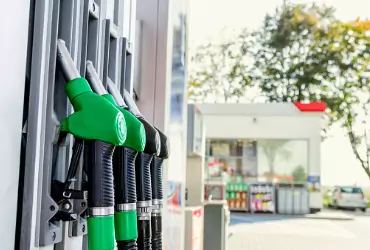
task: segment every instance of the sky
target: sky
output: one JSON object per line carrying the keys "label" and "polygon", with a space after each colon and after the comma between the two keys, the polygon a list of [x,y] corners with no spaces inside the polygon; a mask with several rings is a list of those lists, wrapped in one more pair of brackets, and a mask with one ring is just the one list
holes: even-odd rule
{"label": "sky", "polygon": [[[231,34],[243,28],[247,28],[252,30],[257,28],[261,25],[265,15],[274,11],[276,7],[284,1],[280,0],[265,0],[261,1],[241,0],[189,0],[189,38],[188,38],[190,53],[198,46],[211,41],[219,41]],[[370,186],[370,182],[353,155],[349,142],[340,129],[336,129],[333,133],[333,137],[323,142],[321,153],[321,179],[323,185],[353,185]],[[323,3],[329,6],[336,8],[336,14],[338,18],[344,21],[350,21],[360,17],[365,19],[370,17],[370,0],[292,0],[293,3]]]}

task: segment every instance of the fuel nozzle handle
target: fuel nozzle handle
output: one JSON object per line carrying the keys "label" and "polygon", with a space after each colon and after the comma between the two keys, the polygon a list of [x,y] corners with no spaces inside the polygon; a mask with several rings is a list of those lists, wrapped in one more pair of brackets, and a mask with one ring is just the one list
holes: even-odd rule
{"label": "fuel nozzle handle", "polygon": [[124,100],[129,109],[142,123],[145,129],[146,137],[146,144],[143,152],[138,153],[135,164],[137,199],[138,197],[137,206],[138,242],[138,249],[143,250],[152,250],[152,232],[151,221],[152,199],[152,188],[150,168],[153,157],[160,155],[160,139],[158,131],[150,124],[146,121],[144,117],[140,112],[132,98],[126,90],[124,93]]}
{"label": "fuel nozzle handle", "polygon": [[114,182],[112,164],[112,158],[115,147],[111,144],[96,140],[90,140],[85,143],[84,162],[87,169],[88,181],[88,212],[89,216],[87,221],[88,229],[88,246],[89,250],[114,249]]}
{"label": "fuel nozzle handle", "polygon": [[58,39],[57,44],[57,59],[61,67],[61,70],[63,75],[67,81],[70,81],[74,79],[79,78],[81,77],[79,72],[78,72],[77,68],[74,63],[71,56],[70,55],[64,41],[60,39]]}
{"label": "fuel nozzle handle", "polygon": [[169,157],[169,151],[170,147],[168,137],[157,128],[160,138],[160,147],[161,149],[159,155],[154,157],[151,163],[151,170],[152,192],[152,208],[151,219],[152,241],[152,250],[162,250],[162,220],[163,198],[163,161]]}
{"label": "fuel nozzle handle", "polygon": [[[150,170],[150,165],[152,160],[154,156],[159,154],[160,150],[159,135],[156,129],[142,118],[138,118],[144,126],[146,135],[146,144],[143,152],[138,153],[135,163],[136,181],[137,196],[138,200],[137,207],[151,207],[152,195],[152,190]],[[150,211],[146,214],[150,216]]]}
{"label": "fuel nozzle handle", "polygon": [[121,95],[117,87],[112,81],[108,81],[107,84],[108,89],[109,93],[113,96],[115,100],[118,105],[127,109],[128,109],[128,107],[125,102],[123,97]]}
{"label": "fuel nozzle handle", "polygon": [[127,90],[124,90],[124,100],[129,109],[136,117],[140,117],[144,119],[144,117],[140,112],[136,104]]}
{"label": "fuel nozzle handle", "polygon": [[94,66],[92,62],[88,60],[86,63],[86,78],[94,92],[100,95],[108,94],[107,90],[104,87]]}
{"label": "fuel nozzle handle", "polygon": [[60,68],[66,81],[65,91],[74,109],[74,113],[64,119],[61,123],[61,131],[68,132],[81,139],[88,140],[98,140],[115,145],[121,145],[126,141],[127,131],[125,119],[123,115],[118,109],[113,106],[104,98],[93,92],[85,78],[81,77],[67,49],[64,41],[60,39],[57,42],[57,57]]}
{"label": "fuel nozzle handle", "polygon": [[[122,146],[116,147],[113,156],[113,171],[114,179],[115,201],[115,233],[118,250],[136,250],[138,234],[136,204],[137,200],[135,170],[135,160],[138,153],[144,150],[146,139],[144,127],[142,123],[132,114],[127,110],[124,102],[119,92],[115,95],[108,94],[101,81],[92,63],[88,61],[86,69],[86,77],[94,91],[100,94],[109,101],[121,111],[125,118],[127,126],[127,137],[125,142]],[[108,86],[116,88],[114,83],[108,80]]]}
{"label": "fuel nozzle handle", "polygon": [[62,121],[61,126],[61,130],[71,133],[74,137],[85,140],[84,157],[84,165],[86,166],[88,178],[88,207],[89,215],[87,223],[89,236],[88,239],[88,246],[89,250],[114,250],[114,188],[112,162],[112,156],[116,145],[121,145],[125,142],[127,133],[126,123],[123,114],[103,97],[93,93],[86,79],[82,78],[76,68],[65,44],[62,40],[58,40],[57,44],[58,54],[57,58],[62,72],[67,81],[66,88],[66,92],[75,112]]}
{"label": "fuel nozzle handle", "polygon": [[160,138],[160,151],[159,155],[155,156],[154,157],[151,164],[151,172],[152,188],[152,192],[153,206],[156,201],[158,201],[162,202],[163,198],[163,185],[162,181],[163,177],[162,171],[163,173],[163,161],[169,157],[169,150],[170,148],[169,141],[166,135],[156,128]]}
{"label": "fuel nozzle handle", "polygon": [[143,124],[145,129],[146,135],[146,144],[143,152],[138,153],[135,164],[136,182],[136,188],[138,197],[137,206],[137,213],[138,235],[138,249],[147,250],[151,250],[152,239],[151,222],[152,198],[152,194],[151,173],[150,169],[151,163],[154,157],[160,153],[159,134],[155,128],[151,125],[142,117],[137,117]]}

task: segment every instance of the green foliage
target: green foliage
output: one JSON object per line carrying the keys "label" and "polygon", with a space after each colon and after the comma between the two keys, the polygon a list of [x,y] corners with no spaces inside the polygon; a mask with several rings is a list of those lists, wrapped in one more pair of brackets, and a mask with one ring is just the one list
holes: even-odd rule
{"label": "green foliage", "polygon": [[305,168],[302,166],[300,165],[298,166],[293,170],[292,175],[293,176],[295,181],[299,181],[303,182],[307,181],[307,174]]}
{"label": "green foliage", "polygon": [[252,84],[252,77],[250,76],[251,64],[246,63],[245,59],[251,55],[250,50],[251,45],[250,36],[243,33],[235,39],[227,43],[215,44],[209,44],[200,47],[191,59],[193,67],[190,73],[188,84],[189,88],[188,95],[189,99],[199,102],[207,101],[210,102],[238,102],[240,98],[244,95],[246,88]]}
{"label": "green foliage", "polygon": [[203,101],[210,96],[223,97],[223,102],[229,102],[234,99],[239,99],[252,86],[258,86],[263,99],[268,102],[323,101],[327,103],[326,119],[328,126],[323,129],[324,134],[334,124],[343,128],[349,138],[354,154],[361,164],[366,173],[370,178],[370,139],[367,132],[370,128],[368,111],[370,107],[370,21],[362,21],[358,19],[349,23],[345,23],[335,18],[335,9],[326,6],[295,4],[285,3],[272,14],[266,16],[260,29],[252,33],[243,31],[238,38],[227,43],[215,46],[211,44],[199,49],[192,61],[198,66],[196,72],[190,72],[190,97],[197,101]]}
{"label": "green foliage", "polygon": [[328,69],[331,56],[323,54],[323,47],[325,43],[320,37],[326,22],[331,22],[333,18],[331,9],[327,8],[321,10],[314,5],[309,7],[304,5],[289,5],[279,9],[272,15],[266,15],[262,29],[255,33],[256,43],[259,48],[255,54],[255,68],[258,73],[258,77],[262,94],[266,97],[268,101],[277,102],[285,102],[311,100],[311,101],[320,99],[323,79],[327,80],[331,75]]}

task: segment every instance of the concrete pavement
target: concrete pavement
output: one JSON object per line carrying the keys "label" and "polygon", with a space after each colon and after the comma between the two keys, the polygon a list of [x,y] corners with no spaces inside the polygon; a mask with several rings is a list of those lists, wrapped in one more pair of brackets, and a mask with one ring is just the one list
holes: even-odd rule
{"label": "concrete pavement", "polygon": [[[272,217],[261,216],[259,219],[257,215],[252,216],[244,215],[246,219],[244,222],[236,220],[233,214],[231,220],[233,224],[230,229],[232,234],[228,241],[228,250],[323,250],[347,250],[356,246],[364,246],[365,248],[370,245],[370,238],[368,235],[370,231],[370,217],[363,214],[351,214],[355,218],[352,220],[321,220],[306,218],[283,218],[278,216]],[[235,216],[242,216],[238,214]]]}

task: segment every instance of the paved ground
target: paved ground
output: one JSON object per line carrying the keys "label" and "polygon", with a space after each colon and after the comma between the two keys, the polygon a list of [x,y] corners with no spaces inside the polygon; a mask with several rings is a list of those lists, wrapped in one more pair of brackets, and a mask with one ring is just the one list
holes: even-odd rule
{"label": "paved ground", "polygon": [[324,250],[334,250],[365,249],[370,246],[370,214],[356,213],[349,213],[354,216],[354,220],[324,220],[301,218],[291,218],[275,216],[265,216],[238,214],[233,214],[231,220],[232,224],[231,229],[232,234],[228,241],[228,250]]}

